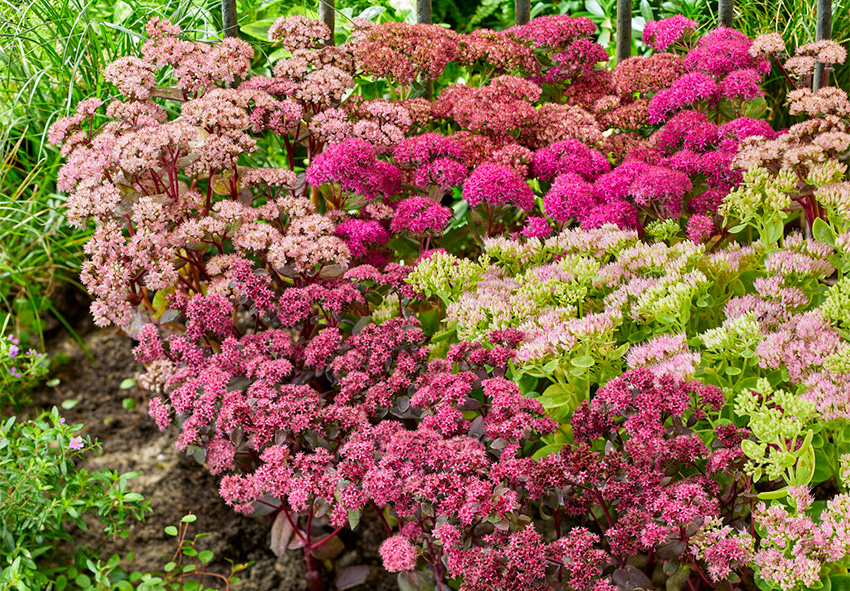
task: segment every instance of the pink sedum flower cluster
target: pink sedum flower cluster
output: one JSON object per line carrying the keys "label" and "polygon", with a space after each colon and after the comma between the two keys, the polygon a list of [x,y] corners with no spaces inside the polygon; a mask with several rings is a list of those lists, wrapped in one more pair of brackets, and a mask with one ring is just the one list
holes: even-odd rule
{"label": "pink sedum flower cluster", "polygon": [[[798,512],[751,502],[760,476],[750,462],[766,434],[777,437],[763,447],[804,475],[803,441],[787,434],[802,411],[771,432],[757,421],[753,399],[773,418],[786,410],[768,399],[779,382],[829,428],[850,416],[844,282],[847,227],[818,228],[817,241],[797,235],[739,245],[719,213],[740,193],[782,203],[783,194],[749,189],[752,179],[784,174],[809,223],[850,215],[850,197],[839,161],[850,148],[848,97],[836,88],[791,91],[791,113],[810,117],[781,134],[754,116],[763,97],[762,82],[784,47],[775,36],[755,39],[722,27],[697,38],[694,22],[680,16],[647,24],[643,40],[658,52],[611,66],[589,18],[544,16],[505,31],[455,32],[440,26],[352,20],[350,38],[337,46],[326,24],[300,16],[277,18],[267,34],[281,57],[257,76],[253,49],[242,40],[196,43],[166,19],[151,19],[140,55],[122,57],[104,68],[104,79],[121,94],[107,105],[93,97],[51,127],[47,136],[67,158],[57,181],[68,196],[68,220],[79,227],[94,224],[81,274],[97,325],[114,324],[139,341],[135,357],[148,368],[140,381],[151,394],[149,412],[161,430],[178,425],[177,446],[198,456],[220,480],[220,494],[237,512],[267,513],[303,547],[311,585],[318,580],[317,550],[366,515],[377,516],[387,535],[378,552],[387,571],[467,591],[558,589],[604,591],[657,587],[674,565],[695,591],[754,568],[784,591],[812,585],[847,554],[845,494],[831,500],[820,521],[804,514],[809,482],[787,487]],[[786,70],[803,82],[816,63],[839,64],[847,53],[829,41],[800,46]],[[464,83],[439,84],[450,63],[465,70]],[[818,436],[841,452],[837,437]]]}

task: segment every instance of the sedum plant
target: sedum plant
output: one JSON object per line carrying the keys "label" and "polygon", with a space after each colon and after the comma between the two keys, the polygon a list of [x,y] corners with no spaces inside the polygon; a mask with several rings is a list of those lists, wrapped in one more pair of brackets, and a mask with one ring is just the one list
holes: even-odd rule
{"label": "sedum plant", "polygon": [[[846,490],[848,457],[847,248],[839,181],[842,134],[814,134],[843,125],[840,90],[796,91],[791,108],[822,118],[780,134],[758,119],[774,46],[723,27],[697,38],[694,23],[680,16],[646,26],[645,40],[657,53],[624,61],[609,71],[589,19],[549,16],[503,32],[457,33],[437,26],[353,20],[351,37],[336,47],[325,24],[298,16],[276,20],[268,39],[282,48],[273,64],[258,63],[249,44],[234,38],[211,44],[188,40],[170,21],[152,19],[140,55],[121,58],[103,72],[122,96],[106,105],[92,97],[50,129],[68,159],[60,177],[72,223],[96,225],[81,278],[95,298],[91,309],[99,325],[116,324],[139,341],[136,358],[149,368],[139,383],[153,394],[149,411],[161,429],[178,426],[178,445],[221,475],[220,494],[238,512],[270,515],[273,551],[302,550],[310,589],[324,588],[323,564],[345,550],[339,533],[376,518],[387,533],[379,553],[406,588],[623,590],[664,586],[670,591],[739,587],[749,577],[764,591],[842,584],[850,543],[841,527],[848,493],[834,493],[828,504],[812,501],[808,486]],[[795,201],[803,204],[812,236],[785,231]],[[800,58],[840,61],[833,45],[799,50]],[[457,66],[464,81],[440,87],[440,75]],[[800,77],[812,59],[785,64]]]}

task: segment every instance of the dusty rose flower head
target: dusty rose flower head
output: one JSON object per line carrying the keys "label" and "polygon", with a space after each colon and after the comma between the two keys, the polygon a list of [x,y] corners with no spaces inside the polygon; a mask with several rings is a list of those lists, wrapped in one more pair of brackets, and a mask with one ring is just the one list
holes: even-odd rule
{"label": "dusty rose flower head", "polygon": [[268,30],[268,41],[280,44],[284,47],[291,50],[311,48],[325,41],[331,37],[331,32],[325,23],[318,20],[313,20],[301,15],[297,15],[289,17],[279,17]]}
{"label": "dusty rose flower head", "polygon": [[542,89],[531,81],[516,77],[504,75],[492,79],[486,87],[472,87],[462,84],[456,84],[443,89],[434,105],[434,115],[452,119],[465,129],[475,132],[500,136],[511,130],[519,129],[534,124],[539,114],[532,104],[539,99]]}
{"label": "dusty rose flower head", "polygon": [[617,64],[614,70],[614,79],[618,92],[622,94],[640,93],[646,95],[670,86],[672,82],[681,76],[685,72],[683,59],[679,56],[671,53],[656,53],[648,57],[633,56]]}
{"label": "dusty rose flower head", "polygon": [[442,73],[449,62],[457,60],[460,54],[459,34],[438,25],[387,22],[372,27],[365,32],[363,40],[354,47],[355,59],[360,69],[373,76],[389,79],[400,84],[411,84],[420,74],[427,79],[435,79]]}
{"label": "dusty rose flower head", "polygon": [[383,561],[384,568],[391,572],[398,572],[412,570],[416,567],[417,552],[412,543],[405,537],[399,535],[386,539],[382,544],[379,551]]}
{"label": "dusty rose flower head", "polygon": [[151,64],[139,58],[129,56],[119,58],[105,67],[104,72],[104,79],[115,85],[124,96],[133,99],[146,99],[150,97],[151,90],[155,85],[155,76],[157,68]]}
{"label": "dusty rose flower head", "polygon": [[537,73],[540,67],[533,50],[504,33],[487,29],[477,29],[462,38],[460,49],[460,62],[466,64],[480,62],[494,68],[508,72],[522,71],[531,74]]}
{"label": "dusty rose flower head", "polygon": [[176,36],[182,33],[181,28],[167,19],[162,18],[158,16],[154,16],[146,23],[145,28],[146,34],[150,39]]}
{"label": "dusty rose flower head", "polygon": [[519,40],[530,42],[538,49],[553,50],[566,47],[578,38],[590,35],[596,32],[596,27],[591,20],[585,17],[572,17],[568,15],[555,15],[535,18],[525,25],[508,29],[507,34],[515,36]]}
{"label": "dusty rose flower head", "polygon": [[775,32],[759,35],[753,40],[749,51],[752,57],[756,57],[760,55],[779,54],[784,53],[786,48],[784,40],[781,33]]}
{"label": "dusty rose flower head", "polygon": [[844,62],[847,56],[847,52],[845,48],[834,40],[822,40],[799,46],[795,52],[795,57],[811,57],[822,64],[831,65]]}
{"label": "dusty rose flower head", "polygon": [[590,74],[599,62],[607,62],[609,57],[605,49],[597,43],[589,39],[583,38],[575,41],[565,48],[554,54],[551,59],[552,65],[543,73],[534,77],[534,81],[540,84],[554,84],[566,82],[584,74]]}

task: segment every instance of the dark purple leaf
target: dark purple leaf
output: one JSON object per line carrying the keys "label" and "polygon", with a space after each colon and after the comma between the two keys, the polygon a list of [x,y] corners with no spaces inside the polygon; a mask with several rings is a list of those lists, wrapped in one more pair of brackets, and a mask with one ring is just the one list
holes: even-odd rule
{"label": "dark purple leaf", "polygon": [[341,591],[365,584],[370,576],[370,570],[368,566],[362,565],[356,565],[345,568],[341,571],[336,579],[335,585],[337,590]]}

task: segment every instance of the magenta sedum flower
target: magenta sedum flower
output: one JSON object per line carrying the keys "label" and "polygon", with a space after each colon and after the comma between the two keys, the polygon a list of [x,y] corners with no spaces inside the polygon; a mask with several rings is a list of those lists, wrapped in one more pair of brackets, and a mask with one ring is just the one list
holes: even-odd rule
{"label": "magenta sedum flower", "polygon": [[401,233],[405,232],[415,236],[434,235],[442,233],[451,221],[453,214],[451,209],[424,197],[411,197],[400,202],[394,213],[390,228],[394,233]]}
{"label": "magenta sedum flower", "polygon": [[464,199],[473,207],[485,204],[492,206],[512,205],[524,210],[531,210],[534,205],[533,192],[526,182],[511,168],[489,163],[484,163],[475,169],[464,184],[462,194]]}
{"label": "magenta sedum flower", "polygon": [[675,15],[675,16],[657,21],[646,22],[642,37],[643,42],[659,52],[663,51],[675,43],[685,38],[689,35],[694,32],[698,25],[695,21],[689,19],[682,15]]}
{"label": "magenta sedum flower", "polygon": [[565,173],[577,174],[590,182],[610,170],[610,163],[600,151],[588,147],[580,141],[573,139],[566,139],[551,144],[537,151],[534,155],[532,170],[534,176],[546,180],[553,180],[559,175]]}
{"label": "magenta sedum flower", "polygon": [[339,184],[343,191],[355,193],[367,199],[386,198],[392,197],[401,190],[401,172],[393,165],[376,159],[375,149],[364,140],[353,138],[329,147],[311,163],[306,172],[307,182],[314,186],[320,186],[327,183]]}
{"label": "magenta sedum flower", "polygon": [[698,244],[706,242],[713,234],[715,227],[714,221],[710,216],[704,215],[692,215],[687,224],[686,233],[689,239]]}
{"label": "magenta sedum flower", "polygon": [[546,238],[552,234],[553,230],[544,217],[538,216],[529,216],[526,220],[525,225],[522,230],[522,235],[528,238]]}

